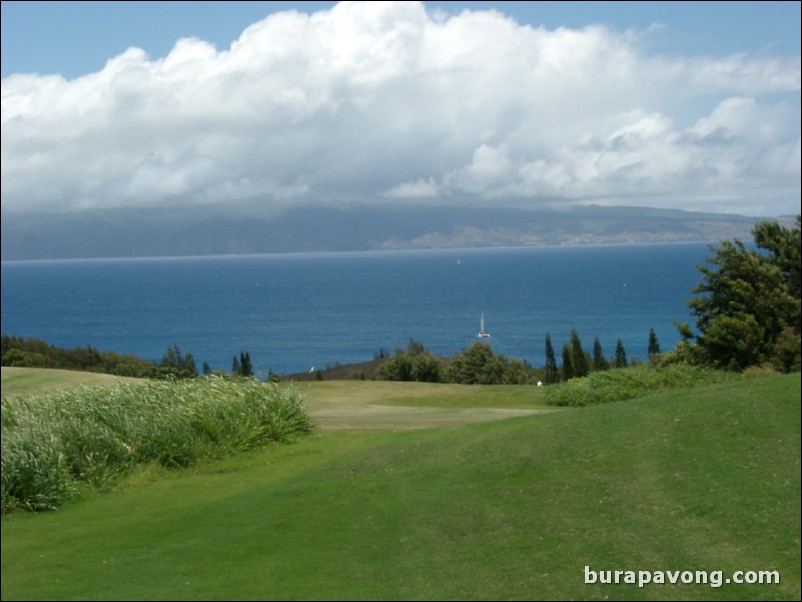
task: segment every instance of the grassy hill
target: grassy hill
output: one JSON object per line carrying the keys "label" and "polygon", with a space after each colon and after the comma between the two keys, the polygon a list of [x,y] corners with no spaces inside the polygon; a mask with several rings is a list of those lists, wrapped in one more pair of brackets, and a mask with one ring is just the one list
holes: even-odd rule
{"label": "grassy hill", "polygon": [[[322,429],[294,445],[263,450],[183,471],[148,468],[132,476],[113,491],[72,503],[55,513],[7,515],[2,526],[2,599],[17,599],[706,599],[785,600],[800,599],[800,375],[756,379],[593,407],[475,423],[415,421],[407,412],[394,415],[386,408],[426,410],[456,417],[463,411],[539,408],[535,388],[461,387],[368,382],[310,383],[305,393]],[[779,585],[613,585],[584,583],[585,566],[593,570],[722,571],[724,581],[736,571],[779,571]],[[345,425],[343,416],[358,416],[384,412],[381,421],[357,420]]]}
{"label": "grassy hill", "polygon": [[37,369],[10,367],[3,366],[0,370],[2,371],[2,394],[31,394],[40,392],[74,387],[110,384],[121,381],[134,381],[138,379],[114,376],[106,374],[54,369]]}

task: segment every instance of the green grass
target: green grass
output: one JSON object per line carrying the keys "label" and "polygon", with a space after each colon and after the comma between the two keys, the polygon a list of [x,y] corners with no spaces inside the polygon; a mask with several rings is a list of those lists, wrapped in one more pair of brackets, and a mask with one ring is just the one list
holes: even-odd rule
{"label": "green grass", "polygon": [[[321,430],[297,444],[266,449],[182,471],[134,474],[113,492],[73,502],[57,512],[38,514],[16,513],[2,520],[2,599],[608,599],[800,599],[800,383],[798,375],[758,379],[670,393],[620,403],[475,424],[412,430]],[[584,585],[583,566],[596,570],[723,570],[779,570],[780,585],[650,585]],[[372,388],[354,389],[366,405],[418,396]],[[465,396],[494,394],[474,387]],[[309,407],[324,406],[324,391]]]}
{"label": "green grass", "polygon": [[544,408],[544,387],[520,385],[503,385],[491,386],[382,381],[348,381],[344,380],[302,383],[297,385],[300,390],[305,392],[306,402],[313,406],[315,402],[356,404],[377,403],[384,405],[399,405],[425,407],[458,408],[489,408],[522,409]]}
{"label": "green grass", "polygon": [[593,372],[585,377],[572,379],[566,382],[547,387],[545,391],[544,402],[550,405],[578,407],[608,403],[632,399],[664,390],[690,389],[715,384],[743,380],[744,376],[739,373],[714,370],[692,366],[680,365],[671,365],[657,368],[647,364],[623,369],[614,369]]}
{"label": "green grass", "polygon": [[139,379],[114,376],[106,374],[83,372],[67,370],[21,368],[3,366],[2,371],[2,395],[14,395],[39,394],[43,392],[88,386],[113,384],[119,382],[135,382]]}
{"label": "green grass", "polygon": [[484,386],[394,382],[386,381],[329,381],[325,382],[299,383],[297,386],[319,427],[324,429],[343,428],[400,430],[437,427],[505,419],[510,417],[555,411],[542,403],[543,388],[524,386]]}
{"label": "green grass", "polygon": [[129,382],[116,382],[113,386],[73,387],[42,394],[2,396],[2,511],[54,509],[84,486],[104,487],[135,466],[156,461],[167,467],[182,467],[262,446],[272,441],[285,442],[311,430],[311,419],[295,388],[262,383],[249,379],[227,379],[211,377],[202,379]]}

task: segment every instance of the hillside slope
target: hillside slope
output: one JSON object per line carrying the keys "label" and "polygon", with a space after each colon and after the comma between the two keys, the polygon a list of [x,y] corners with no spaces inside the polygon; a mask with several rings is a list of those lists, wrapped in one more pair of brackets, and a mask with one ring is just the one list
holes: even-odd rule
{"label": "hillside slope", "polygon": [[[2,599],[607,599],[792,600],[800,597],[800,376],[792,374],[605,405],[490,423],[410,431],[324,431],[288,448],[270,449],[195,470],[151,479],[145,475],[114,492],[75,503],[54,514],[5,517],[2,532]],[[584,583],[585,566],[592,570],[721,571],[724,580],[738,571],[779,571],[779,585],[695,584],[605,585]]]}
{"label": "hillside slope", "polygon": [[37,214],[2,214],[0,244],[3,260],[204,255],[367,250],[613,243],[712,241],[736,237],[747,239],[758,218],[742,216],[630,207],[578,206],[563,210],[530,210],[503,208],[444,206],[395,206],[357,205],[344,208],[321,206],[298,207],[272,212],[253,207],[229,207],[224,210],[211,207],[89,210],[77,212]]}

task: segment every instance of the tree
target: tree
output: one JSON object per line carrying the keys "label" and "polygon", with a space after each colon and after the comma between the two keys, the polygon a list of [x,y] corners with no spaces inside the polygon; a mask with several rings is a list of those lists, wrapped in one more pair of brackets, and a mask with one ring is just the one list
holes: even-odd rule
{"label": "tree", "polygon": [[545,352],[546,356],[545,375],[545,380],[546,384],[551,384],[559,382],[560,376],[551,340],[550,334],[547,332],[545,340]]}
{"label": "tree", "polygon": [[653,328],[650,328],[648,343],[648,355],[651,360],[654,361],[660,353],[660,346],[658,342],[656,334]]}
{"label": "tree", "polygon": [[563,343],[561,376],[563,381],[567,381],[575,376],[573,365],[572,353],[570,345],[567,343]]}
{"label": "tree", "polygon": [[380,380],[428,382],[441,382],[440,361],[428,351],[422,344],[410,339],[408,343],[406,353],[402,348],[397,348],[394,357],[385,359],[379,366],[377,377]]}
{"label": "tree", "polygon": [[537,381],[536,372],[532,366],[525,361],[508,358],[502,354],[495,355],[490,345],[480,341],[474,343],[460,354],[453,358],[444,372],[444,381],[462,384],[532,384]]}
{"label": "tree", "polygon": [[571,346],[571,356],[573,369],[575,377],[583,377],[589,374],[591,369],[591,363],[589,357],[582,347],[581,341],[575,329],[573,329],[570,336]]}
{"label": "tree", "polygon": [[800,313],[800,216],[797,215],[795,228],[785,228],[774,222],[762,222],[752,230],[757,249],[748,249],[740,240],[724,241],[717,247],[710,247],[715,255],[707,261],[715,267],[698,266],[703,279],[691,292],[699,296],[687,302],[696,318],[696,324],[700,334],[696,337],[702,361],[714,367],[737,370],[772,360],[783,369],[797,364],[796,359],[789,356],[789,350],[795,345],[795,355],[799,355]]}
{"label": "tree", "polygon": [[240,370],[239,375],[245,377],[253,377],[253,369],[251,360],[249,354],[246,350],[245,352],[241,351],[240,356]]}
{"label": "tree", "polygon": [[800,249],[802,245],[800,223],[801,216],[797,214],[796,219],[796,228],[785,228],[774,222],[762,222],[756,225],[753,231],[754,240],[757,246],[767,251],[772,263],[779,267],[787,283],[789,293],[798,300],[802,292],[802,285],[800,281],[801,260],[800,255]]}
{"label": "tree", "polygon": [[493,352],[491,346],[484,342],[474,342],[467,350],[453,358],[447,369],[447,381],[459,384],[491,384],[489,375],[486,369],[493,359]]}
{"label": "tree", "polygon": [[197,376],[197,368],[193,356],[189,353],[183,355],[176,343],[173,343],[166,351],[159,366],[167,373],[180,378],[192,378]]}
{"label": "tree", "polygon": [[619,337],[617,341],[615,352],[614,368],[626,368],[628,364],[626,353],[623,343],[621,338]]}
{"label": "tree", "polygon": [[246,377],[253,377],[253,372],[251,360],[248,352],[242,351],[240,353],[239,359],[234,355],[232,359],[232,373],[237,376]]}
{"label": "tree", "polygon": [[422,352],[414,356],[412,360],[411,375],[412,380],[416,382],[430,382],[435,383],[441,381],[440,370],[440,363],[437,358],[428,352]]}
{"label": "tree", "polygon": [[610,365],[608,361],[604,356],[600,342],[597,336],[594,340],[593,353],[593,371],[605,370],[609,369]]}

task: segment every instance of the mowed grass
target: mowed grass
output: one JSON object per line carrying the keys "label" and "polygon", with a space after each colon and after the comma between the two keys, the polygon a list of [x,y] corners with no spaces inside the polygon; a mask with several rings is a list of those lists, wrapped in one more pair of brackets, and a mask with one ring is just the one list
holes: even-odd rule
{"label": "mowed grass", "polygon": [[[482,423],[423,429],[323,429],[294,445],[271,448],[184,471],[144,470],[111,492],[72,503],[55,513],[15,514],[2,519],[2,599],[8,599],[622,599],[700,599],[787,600],[800,599],[800,382],[797,374],[659,395],[625,402]],[[777,570],[782,582],[769,585],[584,585],[583,569],[587,564],[593,570],[722,570],[726,579],[735,571]],[[366,383],[360,391],[370,405],[383,396]],[[477,387],[466,395],[494,395]]]}
{"label": "mowed grass", "polygon": [[532,386],[483,386],[377,381],[333,381],[327,382],[299,383],[297,386],[304,396],[308,409],[321,429],[382,429],[399,430],[454,425],[489,421],[553,411],[558,409],[543,404],[543,388]]}
{"label": "mowed grass", "polygon": [[112,384],[120,381],[133,382],[139,380],[133,378],[116,376],[105,374],[53,369],[39,369],[8,367],[1,367],[2,375],[2,394],[7,395],[22,395],[40,393],[54,390],[74,388],[84,386],[91,386]]}

